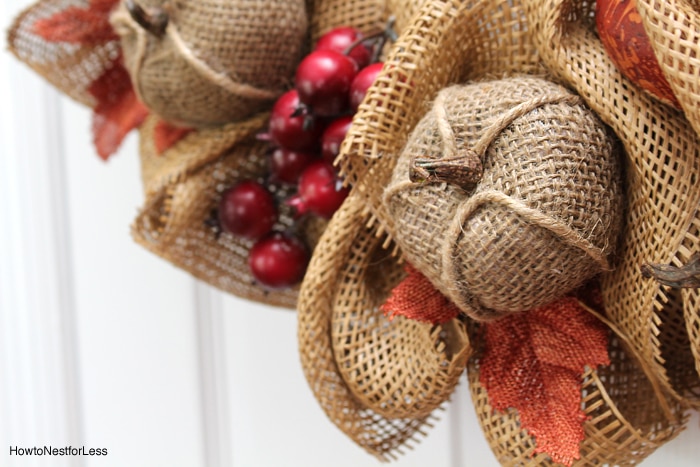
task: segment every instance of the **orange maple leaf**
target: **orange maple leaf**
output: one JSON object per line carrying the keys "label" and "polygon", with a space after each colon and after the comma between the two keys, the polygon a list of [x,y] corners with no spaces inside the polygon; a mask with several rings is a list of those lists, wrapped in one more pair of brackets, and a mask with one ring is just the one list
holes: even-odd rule
{"label": "orange maple leaf", "polygon": [[105,160],[117,150],[123,140],[130,131],[141,125],[149,111],[139,100],[132,86],[128,73],[119,60],[92,83],[87,91],[96,99],[97,103],[93,110],[92,128],[94,145],[100,157]]}
{"label": "orange maple leaf", "polygon": [[171,124],[163,120],[159,120],[156,124],[154,130],[154,141],[157,154],[161,154],[178,142],[194,130],[193,128],[182,127]]}
{"label": "orange maple leaf", "polygon": [[433,324],[443,323],[459,316],[459,310],[451,301],[435,288],[429,280],[415,268],[407,264],[405,268],[409,275],[392,290],[390,296],[380,308],[383,313],[390,318],[399,315],[410,319]]}
{"label": "orange maple leaf", "polygon": [[487,390],[492,407],[499,412],[513,407],[520,415],[521,424],[536,440],[535,452],[547,453],[554,461],[568,465],[580,457],[579,444],[585,437],[583,424],[587,418],[581,406],[581,379],[586,366],[594,368],[600,365],[609,365],[607,328],[598,320],[579,305],[576,297],[566,297],[546,306],[506,317],[484,325],[485,349],[480,364],[480,382]]}
{"label": "orange maple leaf", "polygon": [[33,25],[33,32],[48,42],[63,42],[77,44],[87,44],[102,43],[119,39],[109,22],[109,14],[113,7],[117,4],[119,0],[91,0],[86,8],[75,6],[70,6],[48,17],[37,20]]}

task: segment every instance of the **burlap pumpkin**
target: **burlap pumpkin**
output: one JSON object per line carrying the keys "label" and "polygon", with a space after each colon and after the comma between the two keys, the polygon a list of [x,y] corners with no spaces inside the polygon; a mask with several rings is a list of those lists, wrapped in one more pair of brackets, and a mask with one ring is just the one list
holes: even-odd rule
{"label": "burlap pumpkin", "polygon": [[[166,120],[191,126],[213,126],[241,120],[270,107],[276,97],[289,87],[296,67],[304,51],[308,22],[305,0],[257,0],[193,0],[174,2],[159,0],[134,0],[134,2],[122,2],[110,19],[120,37],[126,65],[137,93],[146,106]],[[161,32],[151,32],[139,24],[130,4],[136,5],[148,13],[158,12],[167,18],[167,24]]]}
{"label": "burlap pumpkin", "polygon": [[[384,194],[384,200],[394,222],[394,237],[407,259],[470,317],[480,320],[494,319],[505,314],[539,307],[568,293],[602,271],[611,269],[611,259],[621,227],[623,204],[620,159],[611,135],[594,114],[584,107],[578,97],[560,86],[539,78],[523,76],[448,87],[439,93],[430,110],[417,125],[397,160],[392,179]],[[465,188],[442,179],[411,181],[408,176],[417,161],[447,170],[452,177],[463,178],[460,169],[472,161],[482,172],[473,181],[474,185]]]}
{"label": "burlap pumpkin", "polygon": [[383,239],[375,236],[373,229],[366,227],[361,199],[351,193],[324,232],[315,250],[299,295],[298,310],[298,333],[300,357],[305,376],[318,402],[330,420],[356,443],[372,454],[384,460],[392,458],[420,435],[424,435],[434,416],[432,412],[448,399],[465,367],[470,348],[463,324],[456,320],[435,326],[398,317],[388,320],[379,309],[391,290],[404,275],[403,269],[382,245]]}

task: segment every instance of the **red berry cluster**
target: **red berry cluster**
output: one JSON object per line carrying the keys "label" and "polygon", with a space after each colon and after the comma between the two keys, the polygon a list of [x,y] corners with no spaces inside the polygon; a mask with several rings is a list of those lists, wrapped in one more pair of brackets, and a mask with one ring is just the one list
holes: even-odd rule
{"label": "red berry cluster", "polygon": [[[351,27],[338,27],[322,36],[314,49],[298,64],[294,88],[281,96],[275,103],[272,109],[267,133],[259,136],[271,143],[268,178],[264,184],[248,179],[223,192],[218,211],[218,223],[223,231],[255,241],[250,251],[248,263],[253,277],[262,285],[273,288],[291,287],[302,280],[310,257],[309,249],[299,237],[289,232],[279,232],[274,229],[279,217],[278,202],[291,207],[298,217],[307,213],[329,219],[341,205],[350,190],[342,184],[333,165],[352,120],[352,116],[382,68],[382,64],[373,60],[384,41],[375,40],[378,36],[364,38],[360,31]],[[273,190],[270,185],[280,184],[296,190],[294,196],[279,200],[279,194],[290,190]],[[386,39],[387,31],[380,34]]]}

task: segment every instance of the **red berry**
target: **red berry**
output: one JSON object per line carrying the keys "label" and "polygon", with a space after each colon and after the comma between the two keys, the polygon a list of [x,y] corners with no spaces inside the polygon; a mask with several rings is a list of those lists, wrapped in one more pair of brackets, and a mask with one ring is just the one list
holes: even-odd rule
{"label": "red berry", "polygon": [[356,111],[363,100],[369,89],[375,81],[383,67],[383,62],[377,62],[366,67],[359,72],[351,83],[350,92],[350,105],[353,111]]}
{"label": "red berry", "polygon": [[361,42],[350,50],[348,48],[362,38],[363,34],[357,29],[352,27],[338,27],[323,35],[318,41],[314,50],[331,50],[341,53],[345,53],[357,63],[359,69],[363,68],[368,65],[371,59],[371,50]]}
{"label": "red berry", "polygon": [[321,149],[323,159],[332,164],[339,153],[341,145],[352,123],[352,116],[346,116],[338,118],[330,123],[326,128],[321,138]]}
{"label": "red berry", "polygon": [[317,145],[324,128],[320,122],[309,115],[302,114],[297,116],[293,116],[301,106],[298,94],[296,90],[290,90],[278,98],[273,107],[271,113],[269,125],[269,134],[273,142],[280,146],[295,150],[313,150]]}
{"label": "red berry", "polygon": [[281,147],[274,150],[270,157],[270,173],[273,181],[279,181],[290,184],[296,184],[303,170],[310,164],[317,159],[316,153],[297,151]]}
{"label": "red berry", "polygon": [[301,240],[293,236],[277,232],[269,235],[258,241],[249,252],[248,264],[253,277],[262,285],[272,288],[281,288],[293,286],[303,279],[310,256],[309,250]]}
{"label": "red berry", "polygon": [[218,212],[219,224],[224,231],[250,239],[257,239],[269,233],[277,220],[277,210],[273,196],[263,185],[251,180],[240,183],[224,192],[220,201]]}
{"label": "red berry", "polygon": [[329,219],[341,205],[349,192],[349,188],[340,186],[339,180],[332,165],[322,160],[309,165],[300,176],[298,194],[286,202],[295,208],[300,215],[308,211],[324,218]]}
{"label": "red berry", "polygon": [[348,95],[352,81],[357,73],[357,64],[350,58],[338,52],[327,50],[315,50],[305,57],[298,66],[295,78],[295,85],[300,101],[312,109],[313,114],[321,116],[332,116],[340,114],[348,109]]}

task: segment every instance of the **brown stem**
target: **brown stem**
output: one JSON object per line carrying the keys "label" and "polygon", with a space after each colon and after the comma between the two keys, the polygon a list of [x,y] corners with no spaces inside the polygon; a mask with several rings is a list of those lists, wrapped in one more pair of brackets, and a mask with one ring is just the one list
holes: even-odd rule
{"label": "brown stem", "polygon": [[660,283],[664,285],[676,288],[700,288],[700,253],[695,253],[684,266],[678,267],[672,265],[656,264],[644,264],[641,268],[642,275],[647,278],[654,278]]}
{"label": "brown stem", "polygon": [[125,6],[127,10],[136,23],[140,25],[144,29],[157,37],[161,37],[164,35],[169,19],[168,15],[163,9],[157,8],[149,8],[148,11],[138,4],[133,0],[125,0]]}
{"label": "brown stem", "polygon": [[382,30],[360,38],[351,43],[343,52],[344,55],[348,55],[354,48],[361,44],[372,41],[373,53],[369,63],[374,63],[378,61],[382,50],[388,40],[395,42],[397,39],[397,34],[393,28],[395,23],[395,16],[392,15],[387,21],[386,27]]}
{"label": "brown stem", "polygon": [[416,158],[411,165],[409,172],[409,179],[413,182],[443,182],[456,185],[470,192],[481,179],[483,175],[483,168],[479,155],[472,151],[467,151],[466,153],[458,156],[440,159],[424,159]]}

